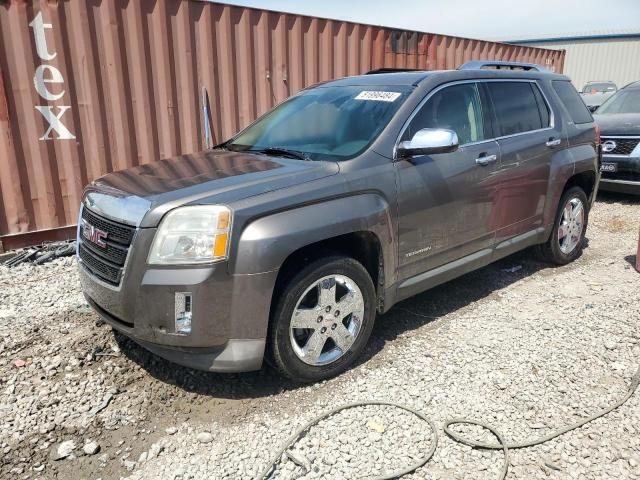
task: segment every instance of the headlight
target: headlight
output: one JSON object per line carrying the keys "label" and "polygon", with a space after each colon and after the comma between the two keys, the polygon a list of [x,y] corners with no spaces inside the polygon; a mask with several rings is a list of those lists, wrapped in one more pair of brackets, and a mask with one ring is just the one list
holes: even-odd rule
{"label": "headlight", "polygon": [[182,264],[209,263],[226,259],[228,255],[228,244],[231,221],[231,210],[224,206],[213,205],[215,206],[189,206],[177,208],[169,213],[162,221],[155,236],[148,260],[148,264]]}

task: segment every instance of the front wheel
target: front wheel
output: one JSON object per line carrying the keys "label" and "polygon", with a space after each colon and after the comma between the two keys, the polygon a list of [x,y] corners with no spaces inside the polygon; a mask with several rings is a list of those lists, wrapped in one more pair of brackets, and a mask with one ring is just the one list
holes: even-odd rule
{"label": "front wheel", "polygon": [[550,239],[540,247],[543,258],[548,261],[560,265],[564,265],[573,261],[581,255],[585,242],[584,238],[588,222],[588,201],[585,192],[579,187],[570,187],[563,195],[561,199]]}
{"label": "front wheel", "polygon": [[329,378],[347,369],[363,351],[370,335],[375,317],[375,290],[370,276],[365,268],[353,258],[335,256],[312,262],[290,280],[283,289],[272,317],[268,349],[272,362],[283,374],[297,381],[310,382]]}

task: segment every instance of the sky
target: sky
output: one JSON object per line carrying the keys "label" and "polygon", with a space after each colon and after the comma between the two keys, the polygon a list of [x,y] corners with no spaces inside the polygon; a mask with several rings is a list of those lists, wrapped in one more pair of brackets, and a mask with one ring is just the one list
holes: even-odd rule
{"label": "sky", "polygon": [[632,30],[640,33],[640,0],[218,0],[226,3],[315,16],[436,33],[483,39],[514,40],[548,35],[563,36],[573,33],[613,30]]}

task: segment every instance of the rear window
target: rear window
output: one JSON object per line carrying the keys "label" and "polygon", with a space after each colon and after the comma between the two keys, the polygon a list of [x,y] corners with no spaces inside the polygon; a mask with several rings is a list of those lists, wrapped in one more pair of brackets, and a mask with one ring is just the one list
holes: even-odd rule
{"label": "rear window", "polygon": [[589,94],[615,92],[617,89],[615,84],[607,82],[601,82],[599,83],[589,83],[584,86],[582,93]]}
{"label": "rear window", "polygon": [[573,86],[570,81],[552,81],[553,87],[568,111],[570,116],[574,123],[578,124],[583,123],[590,123],[594,121],[586,105]]}
{"label": "rear window", "polygon": [[543,120],[538,105],[538,101],[530,82],[488,82],[487,86],[491,95],[498,124],[499,136],[505,136],[540,129],[548,126],[548,112]]}

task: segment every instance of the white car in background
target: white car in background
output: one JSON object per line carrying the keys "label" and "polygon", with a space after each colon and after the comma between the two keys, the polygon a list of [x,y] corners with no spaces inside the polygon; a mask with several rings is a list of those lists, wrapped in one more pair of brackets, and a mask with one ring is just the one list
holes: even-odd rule
{"label": "white car in background", "polygon": [[580,94],[583,100],[591,112],[593,112],[617,91],[617,87],[615,83],[610,81],[594,81],[592,82],[588,82],[583,88]]}

